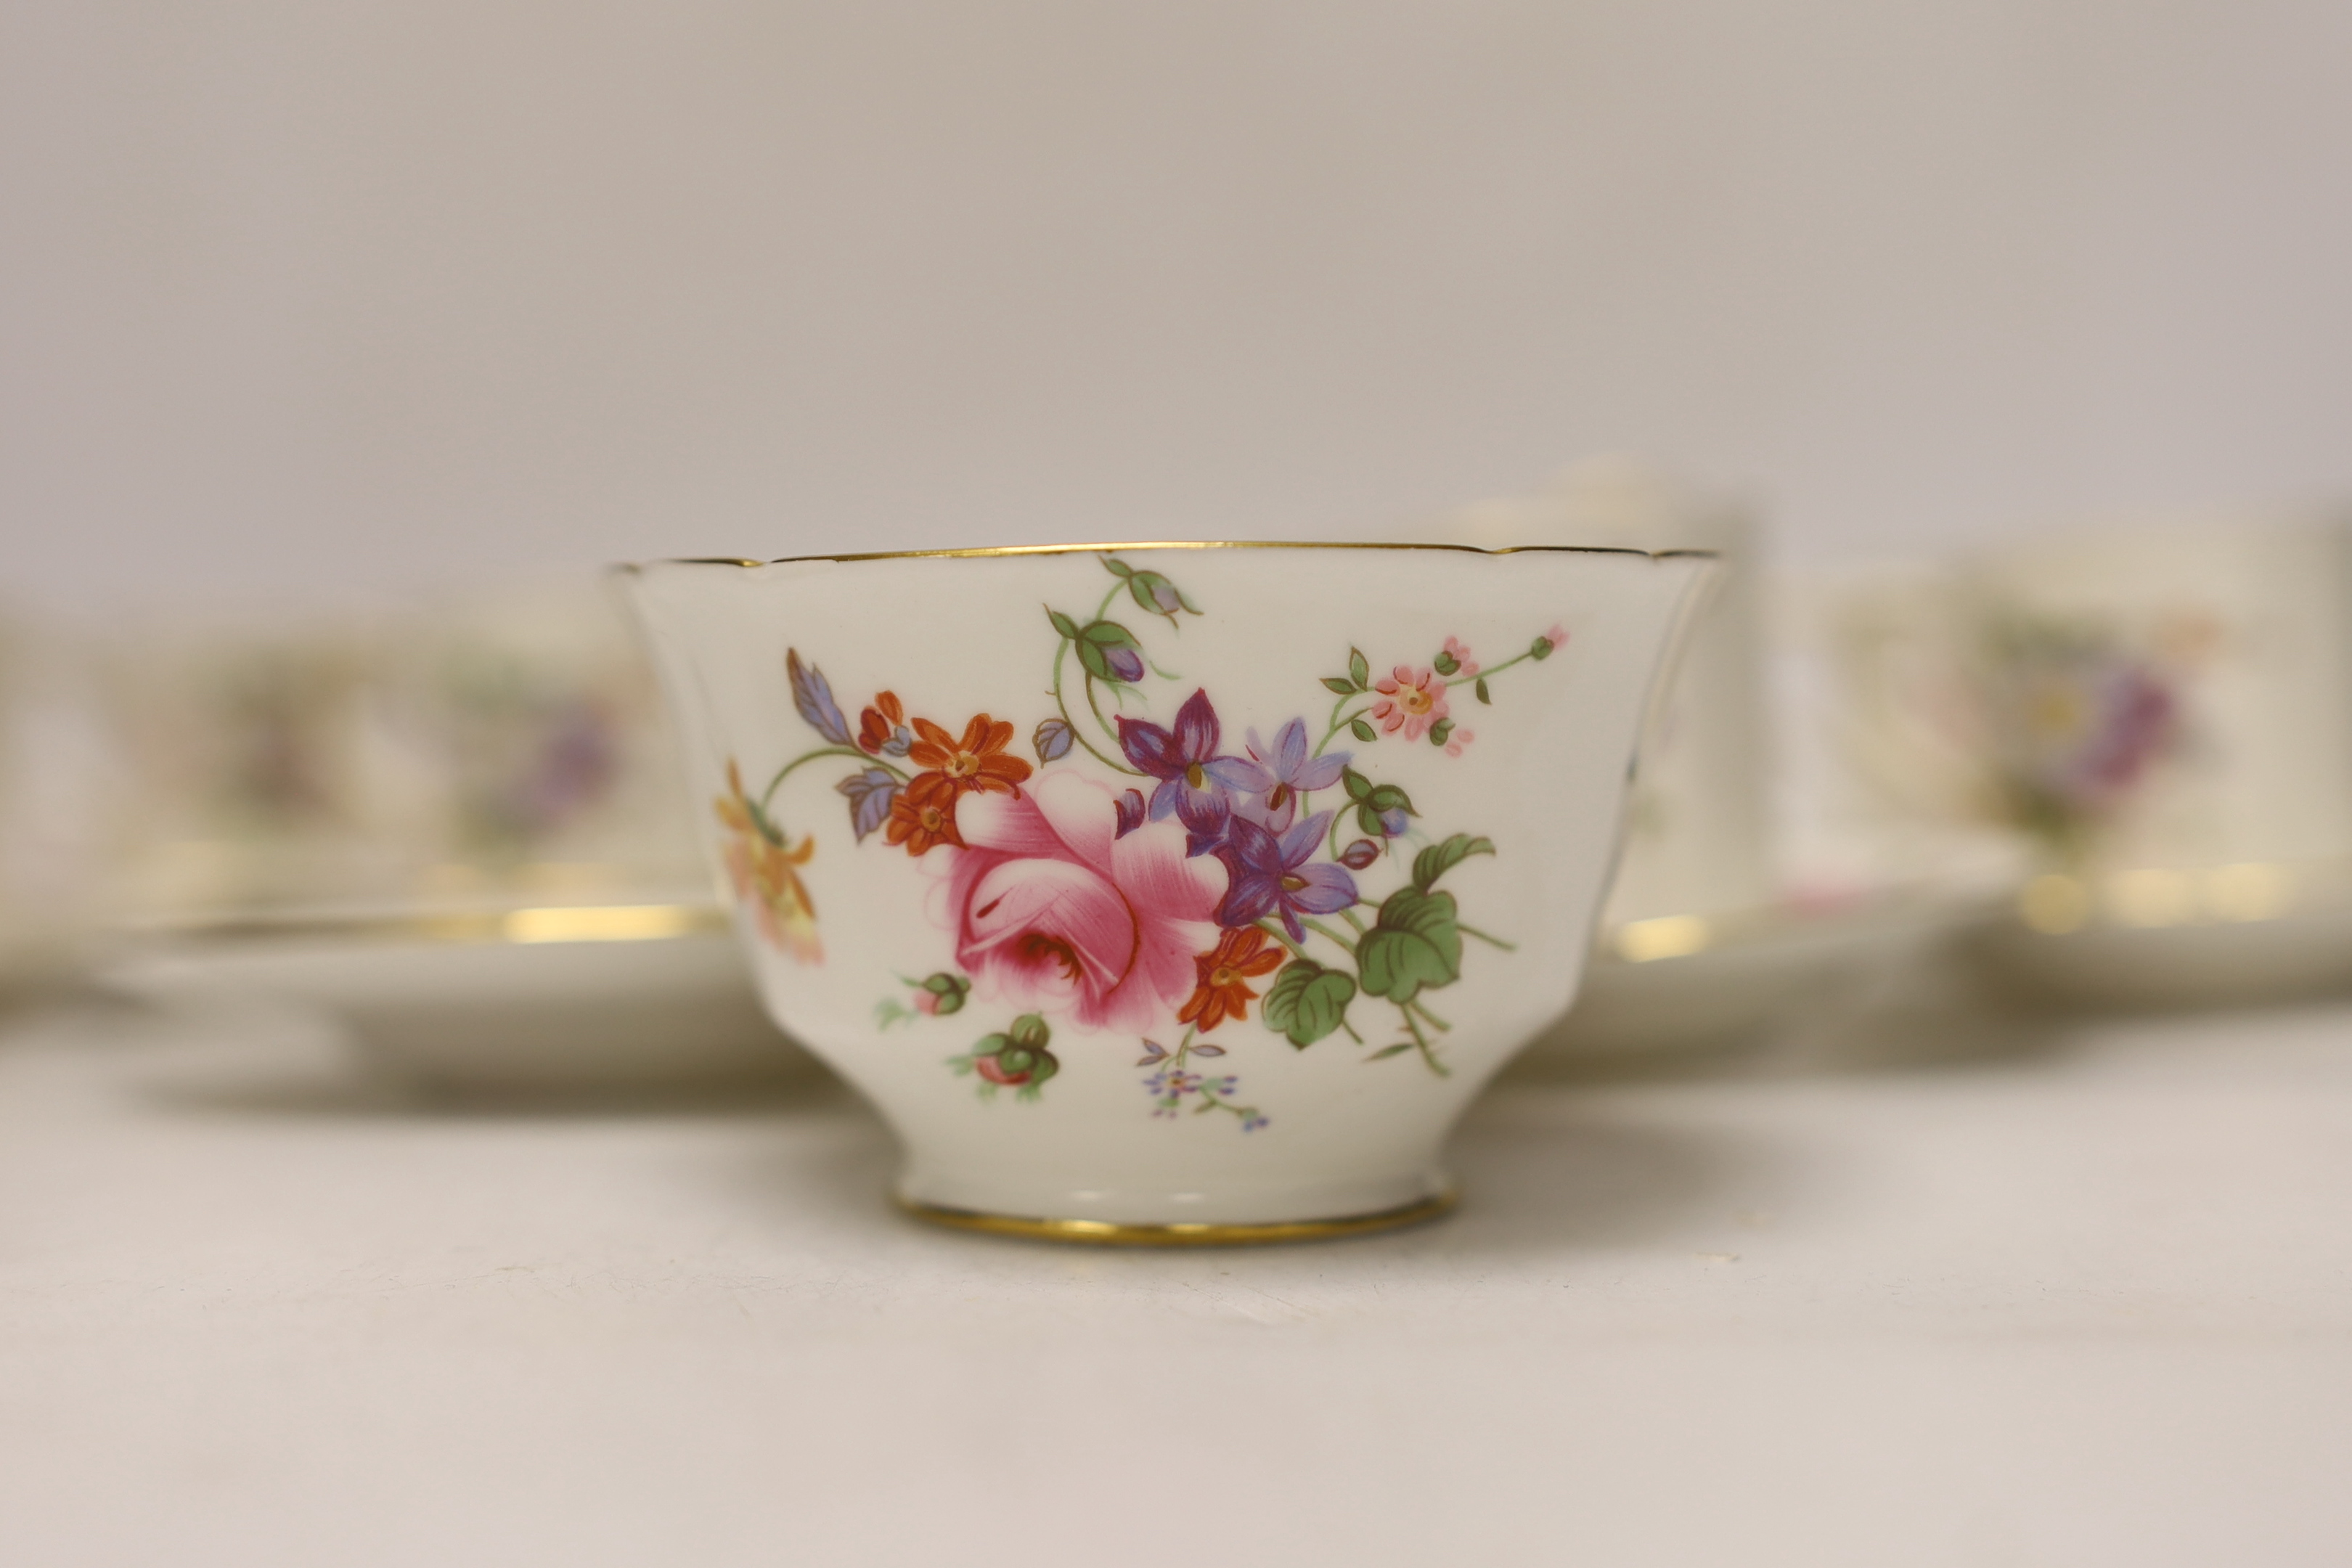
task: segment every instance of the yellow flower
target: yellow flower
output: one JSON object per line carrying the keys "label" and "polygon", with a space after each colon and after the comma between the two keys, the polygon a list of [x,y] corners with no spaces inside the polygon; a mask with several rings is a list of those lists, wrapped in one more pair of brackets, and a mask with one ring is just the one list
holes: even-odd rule
{"label": "yellow flower", "polygon": [[756,924],[771,944],[804,963],[821,963],[824,956],[813,900],[794,868],[809,862],[814,848],[814,837],[804,837],[796,847],[788,847],[743,790],[737,763],[730,758],[728,766],[729,794],[714,798],[713,812],[728,835],[722,855],[737,898],[753,910]]}

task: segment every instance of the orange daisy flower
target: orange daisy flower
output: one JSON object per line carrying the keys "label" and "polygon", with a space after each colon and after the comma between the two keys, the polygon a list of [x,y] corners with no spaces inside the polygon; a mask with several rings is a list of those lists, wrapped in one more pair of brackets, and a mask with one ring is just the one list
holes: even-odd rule
{"label": "orange daisy flower", "polygon": [[942,843],[960,847],[964,847],[955,821],[955,805],[960,793],[943,773],[932,772],[918,775],[894,797],[886,827],[887,842],[905,846],[911,856],[919,857]]}
{"label": "orange daisy flower", "polygon": [[1268,950],[1266,934],[1256,927],[1225,931],[1214,951],[1195,957],[1199,985],[1178,1014],[1180,1023],[1195,1024],[1203,1035],[1228,1018],[1246,1019],[1248,1003],[1258,995],[1244,981],[1271,973],[1284,963],[1285,953],[1278,946]]}
{"label": "orange daisy flower", "polygon": [[1032,774],[1031,764],[1017,756],[1003,754],[1013,735],[1013,725],[982,713],[971,719],[961,741],[932,721],[919,718],[911,721],[918,738],[908,752],[909,761],[917,767],[940,775],[953,788],[955,795],[983,790],[1019,794],[1018,784]]}

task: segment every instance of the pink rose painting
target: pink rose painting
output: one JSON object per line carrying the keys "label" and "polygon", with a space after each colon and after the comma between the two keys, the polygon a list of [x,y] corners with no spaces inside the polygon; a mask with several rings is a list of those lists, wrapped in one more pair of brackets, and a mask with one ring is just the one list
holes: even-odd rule
{"label": "pink rose painting", "polygon": [[983,995],[1016,1008],[1070,1016],[1083,1027],[1143,1031],[1158,1025],[1195,989],[1195,955],[1218,941],[1215,915],[1229,879],[1223,862],[1213,856],[1187,857],[1187,830],[1174,820],[1148,824],[1120,837],[1117,798],[1108,786],[1067,770],[1045,773],[1019,795],[973,795],[960,804],[960,825],[965,846],[948,868],[947,907],[959,960]]}

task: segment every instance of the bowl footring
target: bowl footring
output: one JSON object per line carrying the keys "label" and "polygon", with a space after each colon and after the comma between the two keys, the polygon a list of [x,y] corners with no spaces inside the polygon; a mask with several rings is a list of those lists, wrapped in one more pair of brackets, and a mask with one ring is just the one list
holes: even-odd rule
{"label": "bowl footring", "polygon": [[1060,1219],[988,1213],[929,1204],[899,1195],[894,1199],[905,1213],[931,1224],[1003,1236],[1085,1245],[1146,1247],[1240,1246],[1329,1239],[1365,1235],[1430,1222],[1453,1211],[1459,1196],[1451,1189],[1400,1206],[1371,1213],[1324,1219],[1245,1223],[1127,1223],[1086,1219]]}

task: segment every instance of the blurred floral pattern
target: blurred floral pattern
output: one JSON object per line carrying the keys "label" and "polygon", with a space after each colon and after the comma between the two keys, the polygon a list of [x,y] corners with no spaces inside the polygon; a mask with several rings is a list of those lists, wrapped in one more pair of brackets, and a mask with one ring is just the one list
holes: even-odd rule
{"label": "blurred floral pattern", "polygon": [[2182,704],[2177,674],[2112,633],[2093,626],[2010,617],[1996,624],[1988,635],[1979,691],[1987,754],[2004,816],[2062,855],[2078,854],[2108,817],[2130,799],[2182,738]]}

